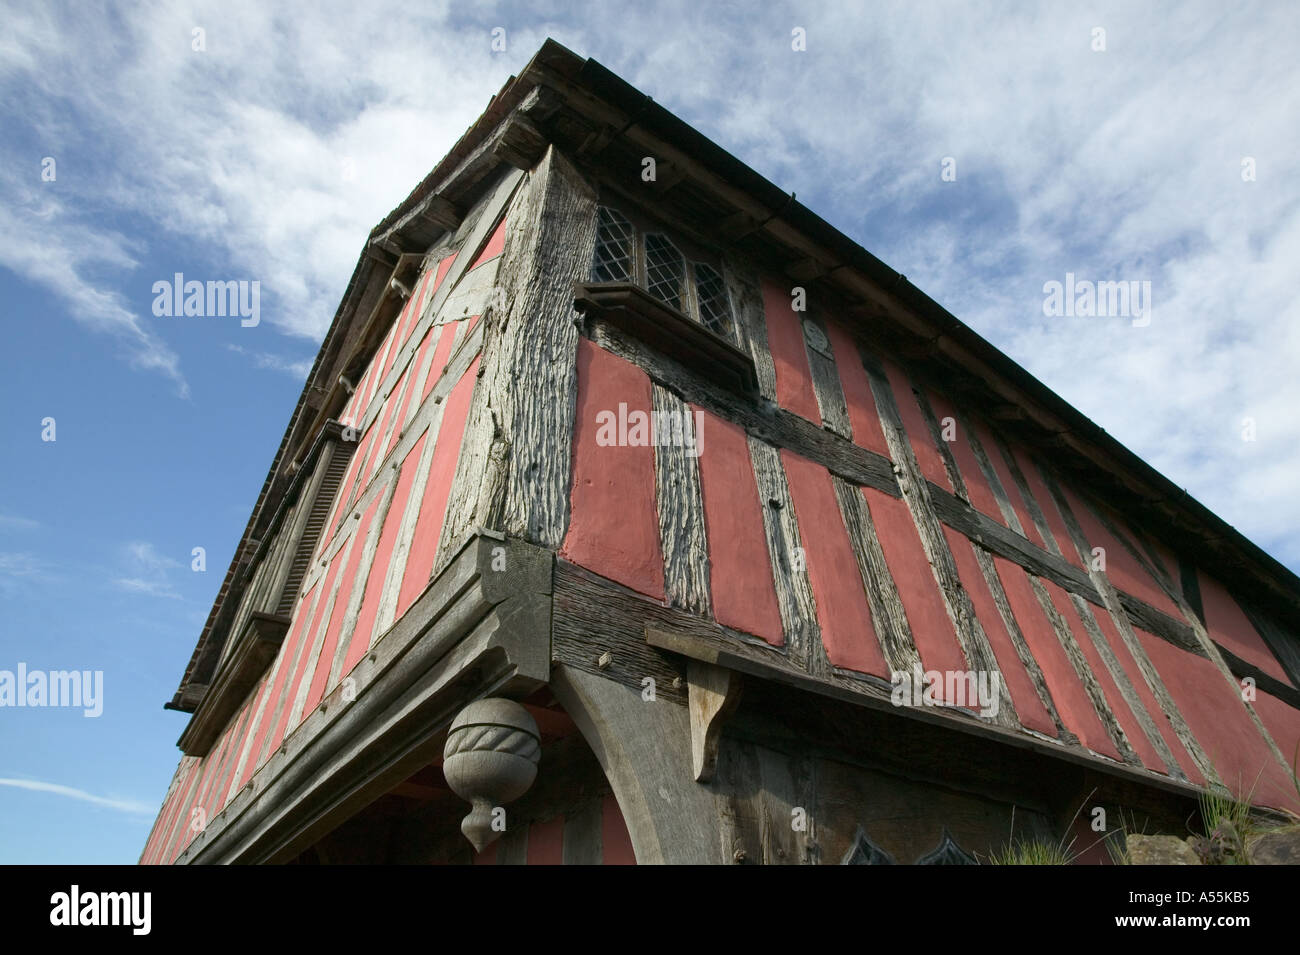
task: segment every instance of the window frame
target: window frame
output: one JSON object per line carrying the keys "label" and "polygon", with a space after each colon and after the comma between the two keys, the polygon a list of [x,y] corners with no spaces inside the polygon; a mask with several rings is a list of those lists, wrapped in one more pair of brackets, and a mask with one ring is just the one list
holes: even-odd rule
{"label": "window frame", "polygon": [[[727,282],[720,254],[701,246],[665,224],[614,196],[603,194],[597,199],[596,230],[597,242],[594,246],[585,281],[594,284],[619,281],[599,279],[596,275],[600,223],[602,211],[607,210],[620,216],[632,226],[632,275],[626,280],[640,288],[670,308],[674,308],[696,324],[736,346],[742,346],[736,305]],[[650,290],[647,244],[647,237],[660,236],[678,252],[682,266],[680,303],[676,305]],[[698,290],[697,269],[699,265],[707,266],[718,275],[729,327],[724,331],[717,331],[704,320]]]}

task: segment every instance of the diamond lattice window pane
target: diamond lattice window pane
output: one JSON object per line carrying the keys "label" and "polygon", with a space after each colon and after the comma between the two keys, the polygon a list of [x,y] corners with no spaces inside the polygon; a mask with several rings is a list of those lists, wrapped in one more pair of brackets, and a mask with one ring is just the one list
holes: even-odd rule
{"label": "diamond lattice window pane", "polygon": [[630,222],[618,212],[602,206],[598,214],[597,235],[592,270],[592,279],[597,282],[632,281],[633,270],[634,231]]}
{"label": "diamond lattice window pane", "polygon": [[684,276],[684,260],[682,255],[668,239],[661,235],[647,234],[645,239],[646,255],[647,290],[652,294],[674,308],[682,309],[682,291]]}
{"label": "diamond lattice window pane", "polygon": [[715,269],[704,263],[695,263],[694,268],[701,323],[710,330],[729,339],[733,337],[733,321],[728,294],[721,274]]}

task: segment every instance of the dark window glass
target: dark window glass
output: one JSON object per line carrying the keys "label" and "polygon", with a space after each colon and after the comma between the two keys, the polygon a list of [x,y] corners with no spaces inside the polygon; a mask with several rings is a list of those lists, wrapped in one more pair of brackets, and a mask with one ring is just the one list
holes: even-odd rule
{"label": "dark window glass", "polygon": [[654,234],[646,234],[645,241],[647,291],[674,308],[682,309],[682,290],[684,278],[684,259],[677,249],[665,236]]}
{"label": "dark window glass", "polygon": [[733,322],[729,300],[722,276],[717,270],[704,263],[695,263],[694,267],[697,297],[700,313],[699,317],[701,324],[718,335],[728,338],[732,338]]}
{"label": "dark window glass", "polygon": [[619,213],[602,206],[599,210],[596,244],[592,269],[593,281],[601,282],[614,281],[633,281],[634,230],[630,222]]}

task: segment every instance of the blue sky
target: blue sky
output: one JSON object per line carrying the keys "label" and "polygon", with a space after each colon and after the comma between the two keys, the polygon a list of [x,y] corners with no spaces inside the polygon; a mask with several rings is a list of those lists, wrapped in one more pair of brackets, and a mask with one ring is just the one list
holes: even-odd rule
{"label": "blue sky", "polygon": [[[93,719],[71,709],[0,709],[0,862],[134,862],[174,769],[185,716],[160,709],[175,688],[368,230],[409,192],[548,35],[613,69],[847,232],[1290,568],[1300,570],[1300,303],[1295,291],[1300,249],[1300,87],[1293,51],[1300,45],[1300,10],[1288,4],[846,4],[604,3],[591,6],[339,3],[274,14],[263,4],[21,4],[4,0],[0,19],[0,306],[7,347],[0,350],[6,441],[0,485],[0,668],[103,670],[104,714]],[[152,284],[180,272],[191,278],[261,282],[261,320],[155,317]],[[1043,284],[1077,277],[1152,282],[1152,322],[1043,315]],[[207,548],[207,573],[190,570],[192,547]],[[506,51],[491,51],[492,28],[506,29]],[[56,419],[56,441],[41,441],[44,418]],[[806,30],[807,50],[790,48],[794,28]],[[956,180],[940,178],[944,157],[956,160]],[[1243,419],[1254,419],[1256,441],[1242,441]],[[54,158],[55,179],[42,180],[44,158]]]}

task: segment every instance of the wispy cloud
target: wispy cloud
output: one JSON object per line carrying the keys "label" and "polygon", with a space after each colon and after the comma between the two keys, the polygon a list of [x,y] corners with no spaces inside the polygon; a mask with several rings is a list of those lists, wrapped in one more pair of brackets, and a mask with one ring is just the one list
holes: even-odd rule
{"label": "wispy cloud", "polygon": [[[398,203],[478,115],[487,97],[549,35],[614,69],[857,239],[1177,483],[1292,566],[1300,569],[1300,497],[1292,492],[1300,464],[1300,301],[1294,294],[1294,264],[1300,257],[1300,85],[1294,78],[1295,13],[1284,4],[1248,4],[1240,10],[1172,3],[1004,8],[988,3],[771,4],[751,17],[689,1],[598,6],[567,22],[503,6],[508,52],[491,53],[489,20],[450,3],[394,7],[405,28],[393,35],[382,1],[280,17],[251,0],[215,8],[138,8],[70,16],[49,5],[13,6],[0,47],[0,101],[21,110],[20,130],[52,151],[107,156],[86,187],[69,173],[53,190],[36,183],[35,153],[0,143],[2,166],[30,169],[31,183],[0,182],[18,201],[0,203],[0,263],[63,295],[80,320],[120,336],[138,363],[181,381],[178,358],[128,305],[121,276],[149,285],[132,267],[153,244],[176,243],[223,278],[261,281],[266,327],[317,342],[327,326],[370,227]],[[1155,309],[1150,327],[1042,315],[1043,285],[1071,271],[1088,278],[1151,280]],[[238,348],[258,366],[299,377],[309,363],[278,358],[250,329]],[[942,158],[956,159],[956,181],[940,180]],[[794,26],[806,29],[807,50],[790,48]],[[1246,417],[1257,421],[1257,441],[1240,440]],[[194,27],[205,29],[206,51],[191,49]],[[1257,164],[1255,182],[1241,177],[1245,157]],[[1106,50],[1093,51],[1096,27],[1106,29]]]}
{"label": "wispy cloud", "polygon": [[0,527],[16,530],[32,530],[41,526],[39,522],[35,520],[15,515],[0,514]]}
{"label": "wispy cloud", "polygon": [[249,350],[238,345],[228,343],[225,347],[229,350],[248,357],[256,368],[271,370],[283,373],[300,383],[304,381],[310,372],[314,362],[314,358],[309,358],[293,361],[274,354]]}
{"label": "wispy cloud", "polygon": [[0,265],[61,298],[74,319],[93,332],[112,336],[122,343],[129,361],[136,367],[161,373],[173,381],[179,395],[188,396],[189,390],[176,353],[144,325],[140,315],[130,307],[121,291],[113,288],[107,276],[95,274],[106,270],[116,277],[137,267],[125,236],[96,226],[80,212],[75,212],[50,190],[41,196],[37,165],[31,163],[30,182],[19,182],[13,163],[6,161],[7,169],[0,178],[0,194],[7,200],[0,204]]}
{"label": "wispy cloud", "polygon": [[123,590],[148,596],[170,599],[181,599],[181,595],[173,589],[170,579],[170,572],[181,566],[179,561],[161,554],[149,542],[135,541],[126,544],[123,549],[125,562],[129,568],[127,576],[120,576],[113,579],[114,585]]}
{"label": "wispy cloud", "polygon": [[98,796],[80,789],[59,784],[35,780],[0,777],[0,785],[37,792],[44,792],[71,798],[132,815],[153,816],[156,812],[156,807],[137,800]]}

